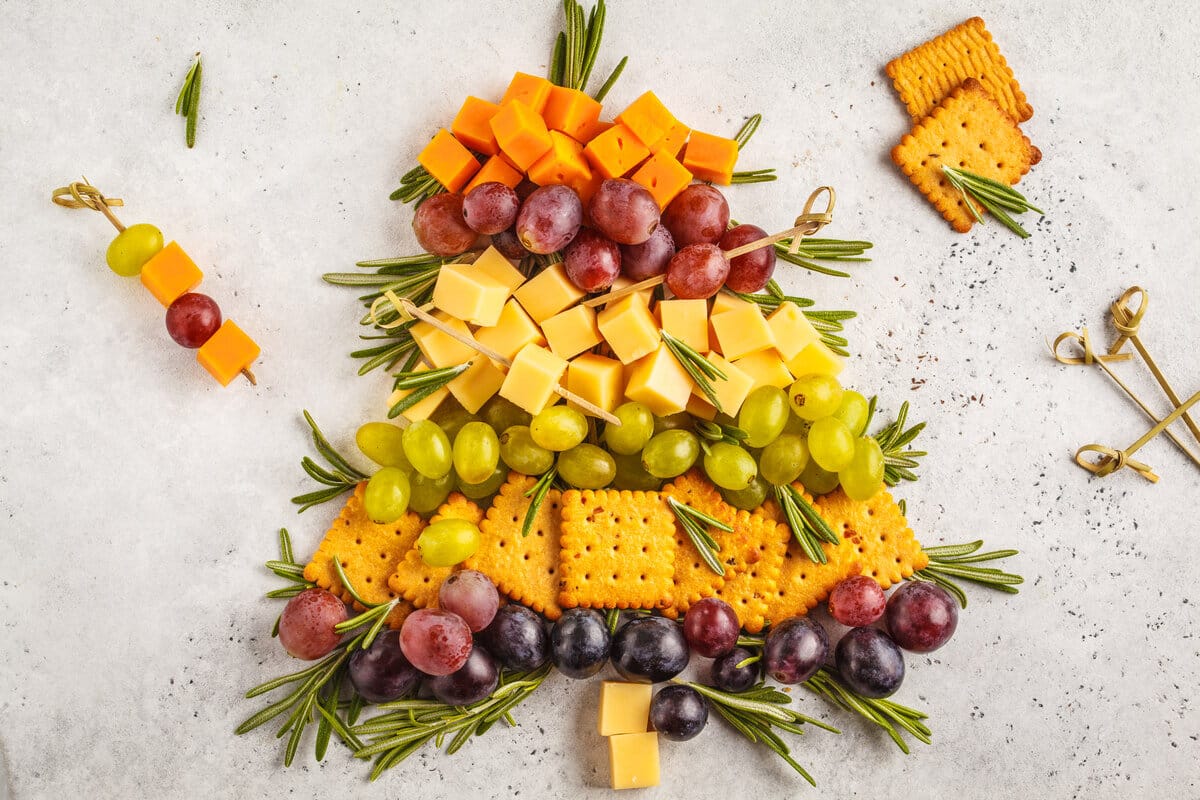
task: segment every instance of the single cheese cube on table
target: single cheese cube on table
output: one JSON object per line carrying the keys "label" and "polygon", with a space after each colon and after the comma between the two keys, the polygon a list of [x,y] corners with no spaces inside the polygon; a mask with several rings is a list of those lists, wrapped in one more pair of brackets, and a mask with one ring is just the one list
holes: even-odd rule
{"label": "single cheese cube on table", "polygon": [[691,416],[708,421],[713,421],[717,414],[716,408],[704,398],[694,393],[689,398],[688,403],[685,409]]}
{"label": "single cheese cube on table", "polygon": [[739,150],[737,141],[692,130],[684,152],[683,165],[695,175],[697,179],[725,185],[730,185]]}
{"label": "single cheese cube on table", "polygon": [[582,91],[560,86],[552,86],[546,105],[542,112],[547,127],[553,131],[557,130],[578,141],[583,141],[592,137],[602,109],[601,104]]}
{"label": "single cheese cube on table", "polygon": [[646,91],[615,118],[616,122],[624,125],[631,130],[646,147],[652,150],[658,145],[676,122],[675,118],[652,91]]}
{"label": "single cheese cube on table", "polygon": [[785,362],[794,358],[807,346],[820,340],[820,335],[799,307],[791,302],[784,302],[766,319],[776,341],[775,347]]}
{"label": "single cheese cube on table", "polygon": [[793,381],[793,377],[775,348],[768,348],[745,356],[733,361],[733,365],[740,369],[754,380],[751,390],[767,385],[782,388],[789,386]]}
{"label": "single cheese cube on table", "polygon": [[567,368],[567,361],[555,355],[551,351],[531,343],[518,352],[499,390],[499,394],[531,414],[536,414],[556,401],[558,387]]}
{"label": "single cheese cube on table", "polygon": [[458,401],[469,414],[474,414],[493,396],[498,392],[505,378],[505,373],[489,359],[478,353],[469,368],[446,385],[447,389]]}
{"label": "single cheese cube on table", "polygon": [[835,376],[841,372],[844,366],[844,359],[831,351],[823,342],[817,341],[807,346],[796,356],[787,362],[788,370],[797,378],[810,374],[819,374]]}
{"label": "single cheese cube on table", "polygon": [[611,681],[602,681],[601,686],[598,725],[599,735],[604,736],[647,732],[652,694],[652,684]]}
{"label": "single cheese cube on table", "polygon": [[231,320],[225,320],[221,326],[197,351],[197,360],[222,386],[226,386],[240,373],[251,366],[261,353],[260,347]]}
{"label": "single cheese cube on table", "polygon": [[599,330],[615,356],[624,364],[629,364],[651,353],[662,344],[659,325],[651,313],[645,300],[635,293],[613,302],[600,312],[597,319]]}
{"label": "single cheese cube on table", "polygon": [[[638,282],[633,280],[625,275],[621,275],[614,280],[610,288],[610,292],[615,292],[633,285]],[[654,287],[640,289],[633,294],[638,295],[648,307],[652,305],[655,291]],[[606,308],[624,298],[619,298],[616,300],[608,301],[605,305]]]}
{"label": "single cheese cube on table", "polygon": [[645,404],[656,416],[667,416],[684,410],[694,387],[691,377],[665,344],[660,344],[658,348],[633,364],[626,383],[625,394],[627,399]]}
{"label": "single cheese cube on table", "polygon": [[586,293],[574,285],[567,276],[564,265],[559,263],[547,267],[523,284],[513,294],[534,320],[538,324],[577,303]]}
{"label": "single cheese cube on table", "polygon": [[570,137],[552,129],[550,135],[552,143],[551,149],[529,168],[528,175],[531,181],[539,185],[570,185],[590,180],[592,172],[583,154],[583,146]]}
{"label": "single cheese cube on table", "polygon": [[457,140],[472,150],[485,155],[494,156],[499,153],[499,145],[490,126],[490,121],[500,109],[500,105],[472,96],[468,96],[453,121],[451,127],[451,132]]}
{"label": "single cheese cube on table", "polygon": [[[439,329],[423,321],[419,321],[410,328],[411,335],[428,362],[434,367],[438,368],[459,365],[471,359],[477,351]],[[470,329],[466,323],[441,311],[434,311],[433,316],[458,333],[469,338],[473,338]]]}
{"label": "single cheese cube on table", "polygon": [[711,325],[720,351],[727,359],[735,360],[751,353],[773,347],[775,342],[772,332],[759,308],[753,304],[749,304],[745,307],[720,313],[711,317]]}
{"label": "single cheese cube on table", "polygon": [[164,307],[168,307],[179,297],[199,285],[203,277],[202,272],[176,242],[172,241],[160,250],[145,263],[140,274],[141,282]]}
{"label": "single cheese cube on table", "polygon": [[552,147],[552,140],[542,118],[527,105],[518,100],[512,100],[503,104],[500,110],[490,121],[490,125],[502,151],[513,165],[522,171],[526,171]]}
{"label": "single cheese cube on table", "polygon": [[448,131],[442,128],[418,155],[418,161],[425,170],[450,192],[455,192],[462,188],[480,168],[479,161]]}
{"label": "single cheese cube on table", "polygon": [[[448,390],[444,385],[403,412],[403,416],[411,421],[415,421],[429,418],[449,394]],[[396,389],[390,394],[387,401],[387,406],[389,410],[402,400],[417,390],[411,389]],[[422,364],[413,371],[419,372],[427,371],[432,368]]]}
{"label": "single cheese cube on table", "polygon": [[[571,360],[568,366],[566,387],[569,391],[607,411],[612,412],[623,401],[624,375],[624,367],[619,361],[591,353],[586,353]],[[569,403],[573,407],[579,408],[574,404]]]}
{"label": "single cheese cube on table", "polygon": [[595,310],[579,304],[541,322],[542,332],[552,352],[564,359],[569,359],[600,344],[602,340],[597,324]]}
{"label": "single cheese cube on table", "polygon": [[683,149],[691,131],[689,127],[676,120],[657,147],[678,160],[680,154]]}
{"label": "single cheese cube on table", "polygon": [[[747,396],[754,387],[754,378],[716,352],[706,353],[706,359],[725,375],[725,379],[713,378],[710,382],[719,405],[719,410],[729,416],[735,416]],[[707,397],[698,386],[693,386],[692,394],[710,404]]]}
{"label": "single cheese cube on table", "polygon": [[646,188],[655,199],[660,209],[664,209],[678,194],[692,182],[692,174],[667,151],[658,148],[631,176],[632,180]]}
{"label": "single cheese cube on table", "polygon": [[627,789],[657,786],[660,780],[658,745],[658,734],[653,732],[614,735],[609,738],[611,785],[612,789]]}
{"label": "single cheese cube on table", "polygon": [[708,308],[707,301],[703,299],[673,299],[660,301],[655,308],[662,330],[672,335],[699,352],[709,351],[708,330]]}
{"label": "single cheese cube on table", "polygon": [[512,291],[508,286],[472,264],[451,263],[443,265],[439,271],[432,297],[433,305],[456,318],[475,325],[492,326],[498,322],[505,303]]}
{"label": "single cheese cube on table", "polygon": [[473,268],[485,273],[497,281],[505,285],[511,292],[524,283],[526,277],[518,270],[494,246],[490,246],[475,259],[472,264]]}
{"label": "single cheese cube on table", "polygon": [[650,151],[629,128],[619,123],[590,140],[584,148],[585,155],[595,170],[605,178],[615,178],[622,177],[650,155]]}
{"label": "single cheese cube on table", "polygon": [[511,299],[506,303],[496,326],[478,328],[473,335],[476,341],[508,359],[512,360],[521,349],[529,344],[545,345],[545,340],[541,331],[534,321],[515,299]]}
{"label": "single cheese cube on table", "polygon": [[523,179],[522,173],[506,161],[502,156],[494,155],[487,160],[463,190],[464,195],[469,194],[474,188],[483,183],[494,182],[500,183],[514,189]]}
{"label": "single cheese cube on table", "polygon": [[520,72],[516,72],[501,100],[501,106],[513,100],[517,100],[523,103],[537,113],[542,114],[551,95],[554,85],[548,79]]}

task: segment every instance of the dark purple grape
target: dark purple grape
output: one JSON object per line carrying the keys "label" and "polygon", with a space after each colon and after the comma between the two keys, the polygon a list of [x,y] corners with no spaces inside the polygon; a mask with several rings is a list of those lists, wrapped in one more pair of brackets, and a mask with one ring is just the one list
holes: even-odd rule
{"label": "dark purple grape", "polygon": [[916,581],[903,585],[893,593],[887,604],[886,616],[888,629],[895,643],[904,649],[916,652],[928,652],[938,649],[950,639],[956,630],[958,618],[958,606],[950,595],[943,589],[935,584],[925,581]]}
{"label": "dark purple grape", "polygon": [[471,229],[481,234],[497,234],[513,226],[520,206],[520,201],[513,189],[499,182],[487,182],[478,185],[465,195],[463,202],[463,212],[464,220]]}
{"label": "dark purple grape", "polygon": [[513,227],[491,236],[491,243],[502,255],[511,260],[520,260],[529,254],[518,238]]}
{"label": "dark purple grape", "polygon": [[660,225],[660,210],[654,198],[646,188],[629,179],[617,178],[602,181],[589,203],[588,211],[593,224],[612,241],[625,245],[636,245],[645,242]]}
{"label": "dark purple grape", "polygon": [[564,265],[567,276],[577,287],[586,292],[596,292],[606,290],[610,287],[621,270],[621,253],[618,245],[593,229],[583,228],[564,251]]}
{"label": "dark purple grape", "polygon": [[475,646],[464,664],[455,672],[433,678],[429,683],[434,696],[440,701],[448,705],[463,706],[485,699],[497,688],[499,677],[499,668],[495,659],[483,647]]}
{"label": "dark purple grape", "polygon": [[756,654],[744,648],[736,647],[734,649],[714,660],[711,667],[711,680],[714,686],[727,692],[743,692],[752,687],[758,680],[761,661],[756,661],[743,667],[737,665]]}
{"label": "dark purple grape", "polygon": [[824,663],[828,654],[829,644],[826,632],[820,624],[806,617],[791,617],[774,626],[767,637],[763,654],[767,674],[780,683],[787,684],[801,683],[814,675]]}
{"label": "dark purple grape", "polygon": [[558,252],[567,246],[579,232],[583,218],[583,208],[578,196],[572,188],[562,185],[550,185],[536,188],[523,203],[517,217],[515,230],[522,245],[532,253],[543,254]]}
{"label": "dark purple grape", "polygon": [[679,625],[668,619],[650,616],[634,619],[619,629],[612,643],[612,661],[618,672],[628,681],[657,683],[668,680],[682,672],[689,662],[689,650],[687,641]]}
{"label": "dark purple grape", "polygon": [[708,719],[708,704],[704,697],[692,687],[683,685],[671,685],[659,690],[652,699],[650,709],[650,721],[655,731],[669,740],[678,741],[687,741],[698,735],[704,728]]}
{"label": "dark purple grape", "polygon": [[188,348],[199,348],[215,334],[222,324],[222,316],[218,304],[210,297],[200,293],[189,292],[179,296],[168,308],[165,318],[166,327],[170,336],[178,345]]}
{"label": "dark purple grape", "polygon": [[348,612],[342,600],[324,589],[311,588],[301,592],[290,599],[280,617],[278,625],[278,634],[280,642],[288,653],[294,657],[305,660],[319,659],[330,653],[341,641],[342,635],[334,630],[334,626],[348,619]]}
{"label": "dark purple grape", "polygon": [[558,670],[569,677],[579,679],[589,678],[599,672],[609,657],[611,639],[603,617],[595,610],[577,608],[564,611],[551,630],[551,652],[554,663]]}
{"label": "dark purple grape", "polygon": [[396,630],[387,630],[379,634],[368,649],[356,648],[348,663],[348,673],[355,690],[369,703],[389,702],[409,695],[416,687],[422,674],[404,657],[400,644],[400,632]]}
{"label": "dark purple grape", "polygon": [[467,623],[472,632],[479,632],[488,626],[497,612],[499,605],[499,597],[495,586],[488,577],[478,571],[465,569],[453,573],[444,580],[439,588],[438,599],[438,606],[459,616]]}
{"label": "dark purple grape", "polygon": [[621,245],[622,272],[633,281],[639,281],[664,273],[670,260],[676,253],[674,241],[666,227],[660,224],[645,242],[635,245]]}
{"label": "dark purple grape", "polygon": [[676,247],[681,249],[689,245],[701,243],[716,244],[727,229],[729,220],[729,208],[726,200],[719,190],[707,184],[691,184],[675,197],[662,214],[662,223],[671,232]]}
{"label": "dark purple grape", "polygon": [[418,669],[428,675],[446,675],[456,671],[465,663],[473,647],[470,627],[457,615],[441,609],[424,608],[413,612],[405,619],[401,629],[401,647],[406,658]]}
{"label": "dark purple grape", "polygon": [[413,218],[412,226],[420,246],[430,254],[446,257],[458,255],[469,249],[476,241],[477,233],[468,226],[463,218],[463,199],[461,195],[449,193],[440,193],[427,199],[418,206]]}
{"label": "dark purple grape", "polygon": [[540,617],[528,608],[517,604],[510,604],[500,608],[492,622],[480,635],[480,641],[504,667],[521,671],[533,670],[545,663],[550,655],[549,637]]}
{"label": "dark purple grape", "polygon": [[866,697],[873,698],[884,698],[894,693],[902,683],[905,673],[905,665],[901,651],[887,634],[877,629],[868,627],[857,627],[847,632],[838,643],[835,652],[835,660],[840,678],[853,690]]}
{"label": "dark purple grape", "polygon": [[828,602],[829,612],[838,622],[849,627],[856,627],[870,625],[880,618],[886,609],[887,601],[882,589],[876,580],[866,575],[858,575],[840,581],[831,592]]}
{"label": "dark purple grape", "polygon": [[[775,269],[776,257],[774,246],[768,245],[730,259],[730,269],[726,284],[731,290],[746,293],[756,293],[765,288]],[[739,225],[723,233],[718,246],[724,251],[729,251],[741,246],[768,237],[766,231],[754,225]]]}
{"label": "dark purple grape", "polygon": [[716,294],[724,284],[729,272],[730,264],[723,254],[722,250],[714,244],[691,244],[678,251],[669,262],[666,275],[666,285],[678,297],[684,299],[706,299]]}
{"label": "dark purple grape", "polygon": [[683,622],[683,632],[689,644],[701,656],[713,658],[726,654],[735,647],[740,630],[740,623],[732,606],[718,598],[711,597],[702,599],[690,607],[686,613]]}

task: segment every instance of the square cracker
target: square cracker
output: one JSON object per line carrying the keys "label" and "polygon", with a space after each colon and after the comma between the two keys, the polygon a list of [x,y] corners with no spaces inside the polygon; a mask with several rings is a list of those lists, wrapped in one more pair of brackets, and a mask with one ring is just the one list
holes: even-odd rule
{"label": "square cracker", "polygon": [[853,501],[839,489],[816,500],[816,508],[834,531],[839,533],[852,545],[863,574],[872,576],[886,589],[927,566],[929,560],[890,493],[882,489],[868,501]]}
{"label": "square cracker", "polygon": [[558,620],[562,610],[558,603],[561,516],[560,511],[560,492],[551,488],[534,518],[533,526],[527,536],[521,536],[522,525],[531,500],[523,495],[537,482],[535,478],[512,472],[500,489],[480,526],[482,540],[479,549],[463,565],[481,572],[490,578],[504,595],[541,613],[551,620]]}
{"label": "square cracker", "polygon": [[914,121],[924,118],[947,96],[968,79],[976,79],[1016,123],[1030,119],[1033,111],[1006,61],[980,18],[974,17],[943,34],[902,55],[887,64],[886,72]]}
{"label": "square cracker", "polygon": [[674,516],[657,492],[605,490],[569,490],[561,496],[560,606],[565,607],[664,609],[672,606],[675,539]]}
{"label": "square cracker", "polygon": [[892,151],[892,159],[940,212],[956,231],[968,232],[975,221],[966,203],[971,202],[949,183],[941,168],[943,164],[954,166],[1013,186],[1040,158],[1040,152],[976,80],[968,79],[915,127]]}
{"label": "square cracker", "polygon": [[856,546],[853,541],[843,538],[842,543],[836,546],[826,543],[820,544],[828,559],[827,564],[817,564],[810,560],[793,537],[789,542],[781,568],[775,594],[767,599],[767,617],[775,623],[792,616],[805,614],[828,596],[837,583],[844,579],[862,573]]}
{"label": "square cracker", "polygon": [[716,595],[732,606],[743,628],[751,633],[759,633],[769,620],[769,600],[777,594],[781,571],[791,534],[787,526],[776,523],[767,516],[739,510],[735,519],[731,553],[735,563]]}
{"label": "square cracker", "polygon": [[[389,587],[398,595],[403,597],[417,608],[436,607],[439,589],[443,580],[454,571],[455,567],[431,567],[422,560],[415,538],[403,558],[396,566],[388,581]],[[458,492],[451,493],[445,502],[430,519],[430,524],[445,519],[462,519],[478,526],[484,514],[477,505]]]}
{"label": "square cracker", "polygon": [[[673,618],[683,614],[701,598],[714,596],[740,566],[733,547],[738,532],[730,533],[708,526],[708,533],[722,545],[722,552],[717,555],[727,569],[724,577],[713,572],[701,558],[690,538],[675,519],[674,606],[663,610],[664,615]],[[737,510],[724,501],[716,487],[697,469],[693,469],[663,487],[661,494],[688,505],[733,527],[737,517]]]}

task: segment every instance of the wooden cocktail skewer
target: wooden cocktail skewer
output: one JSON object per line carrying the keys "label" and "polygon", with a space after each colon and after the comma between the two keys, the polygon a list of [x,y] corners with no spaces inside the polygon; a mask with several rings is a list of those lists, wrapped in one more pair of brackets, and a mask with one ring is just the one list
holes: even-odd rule
{"label": "wooden cocktail skewer", "polygon": [[[1106,476],[1124,467],[1128,466],[1153,483],[1157,482],[1159,478],[1148,465],[1130,458],[1135,452],[1164,430],[1177,419],[1185,414],[1190,407],[1200,401],[1200,392],[1197,392],[1131,445],[1123,450],[1119,450],[1096,444],[1085,445],[1077,450],[1075,460],[1082,467],[1099,476]],[[1083,455],[1089,452],[1099,453],[1102,457],[1096,462],[1087,461]]]}

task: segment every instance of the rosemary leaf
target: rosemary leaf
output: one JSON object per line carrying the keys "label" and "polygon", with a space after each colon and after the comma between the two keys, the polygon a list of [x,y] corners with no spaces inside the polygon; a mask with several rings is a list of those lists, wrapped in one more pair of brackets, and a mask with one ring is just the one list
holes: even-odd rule
{"label": "rosemary leaf", "polygon": [[175,114],[184,116],[186,121],[185,136],[186,144],[189,149],[194,147],[199,104],[202,80],[202,65],[200,54],[196,52],[194,62],[185,76],[184,81],[175,105]]}
{"label": "rosemary leaf", "polygon": [[328,441],[307,410],[304,410],[304,417],[311,430],[314,447],[329,465],[328,469],[322,467],[308,457],[303,458],[300,465],[308,475],[318,482],[325,484],[331,488],[292,497],[291,502],[300,506],[298,514],[313,506],[333,499],[346,491],[353,489],[361,481],[370,477],[352,466]]}
{"label": "rosemary leaf", "polygon": [[983,545],[982,539],[965,544],[933,547],[923,549],[929,559],[928,566],[916,572],[908,580],[927,580],[942,586],[956,598],[963,609],[967,608],[967,596],[954,579],[971,582],[994,590],[1015,594],[1019,591],[1016,587],[1024,582],[1023,576],[993,568],[972,566],[976,564],[1003,559],[1018,555],[1020,551],[1009,549],[979,553]]}
{"label": "rosemary leaf", "polygon": [[845,710],[858,714],[884,729],[905,755],[910,752],[908,745],[898,731],[897,726],[925,744],[931,744],[931,731],[923,721],[928,716],[922,712],[885,699],[873,699],[860,695],[842,684],[828,667],[822,667],[817,674],[803,684],[806,688]]}
{"label": "rosemary leaf", "polygon": [[1043,211],[1030,203],[1025,196],[1009,185],[965,170],[943,165],[942,170],[951,184],[963,197],[969,210],[976,220],[982,223],[983,219],[975,203],[981,205],[999,221],[1022,238],[1029,238],[1029,232],[1010,216],[1009,212],[1020,214],[1030,210],[1042,216]]}
{"label": "rosemary leaf", "polygon": [[521,531],[522,537],[526,537],[531,531],[539,509],[541,505],[557,477],[557,469],[553,466],[540,476],[537,481],[529,490],[525,492],[525,496],[531,498],[530,504],[526,511],[523,521]]}
{"label": "rosemary leaf", "polygon": [[719,576],[725,576],[725,568],[716,555],[720,550],[720,546],[707,531],[700,527],[700,523],[708,524],[727,532],[732,531],[731,527],[710,516],[672,498],[668,496],[667,501],[680,526],[687,534],[697,552],[708,567]]}
{"label": "rosemary leaf", "polygon": [[[884,457],[884,481],[889,486],[895,486],[903,480],[912,481],[918,480],[913,470],[919,466],[919,459],[927,455],[926,451],[905,449],[921,432],[925,426],[924,422],[905,429],[910,404],[906,401],[900,405],[896,420],[873,435],[882,450]],[[869,418],[873,415],[877,399],[873,397],[869,406]]]}
{"label": "rosemary leaf", "polygon": [[708,400],[720,413],[724,411],[711,383],[711,379],[727,380],[727,376],[711,362],[692,348],[663,329],[661,333],[662,340],[676,359],[704,394]]}
{"label": "rosemary leaf", "polygon": [[[804,553],[813,563],[826,564],[829,558],[819,543],[827,540],[823,532],[815,529],[810,518],[800,507],[808,505],[795,489],[789,485],[773,487],[776,499],[784,513],[785,518],[794,537]],[[811,515],[820,521],[820,516],[813,510]],[[821,519],[821,523],[828,531],[828,526]]]}
{"label": "rosemary leaf", "polygon": [[625,67],[628,61],[628,55],[621,59],[597,92],[592,95],[597,102],[602,102],[619,78]]}

